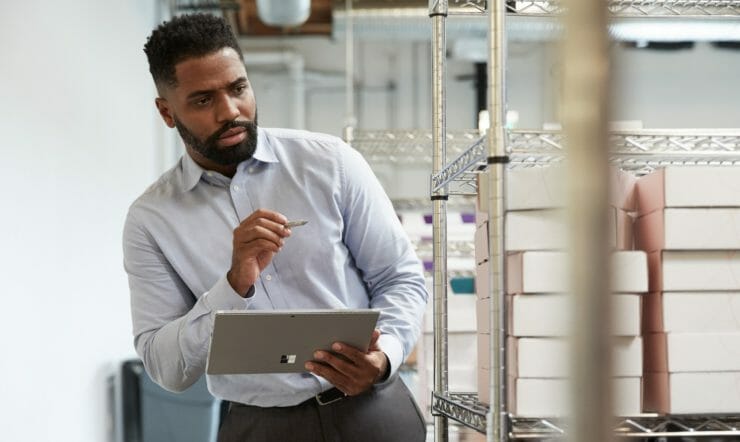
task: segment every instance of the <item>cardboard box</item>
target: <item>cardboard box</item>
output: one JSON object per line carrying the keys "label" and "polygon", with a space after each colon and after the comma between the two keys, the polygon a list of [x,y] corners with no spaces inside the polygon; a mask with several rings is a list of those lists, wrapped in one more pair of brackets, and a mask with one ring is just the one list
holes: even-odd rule
{"label": "cardboard box", "polygon": [[650,280],[649,288],[651,292],[668,291],[699,291],[740,290],[740,254],[736,251],[662,251],[648,254],[648,261]]}
{"label": "cardboard box", "polygon": [[490,283],[491,285],[489,270],[489,262],[484,262],[484,263],[476,265],[475,287],[476,293],[476,297],[480,299],[490,298]]}
{"label": "cardboard box", "polygon": [[478,174],[476,178],[477,191],[476,200],[476,226],[480,226],[484,222],[488,222],[488,181],[490,172],[487,170]]}
{"label": "cardboard box", "polygon": [[740,408],[740,372],[719,372],[705,373],[645,373],[644,381],[645,397],[645,410],[650,412],[678,414],[736,414]]}
{"label": "cardboard box", "polygon": [[488,369],[491,367],[490,360],[491,353],[490,352],[491,339],[491,335],[487,333],[477,333],[477,354],[478,358],[477,363],[477,367]]}
{"label": "cardboard box", "polygon": [[740,208],[714,208],[710,209],[694,208],[689,209],[677,208],[665,208],[637,218],[635,225],[635,244],[637,249],[649,252],[664,250],[735,250],[740,249]]}
{"label": "cardboard box", "polygon": [[[508,375],[520,378],[566,378],[571,371],[570,363],[571,359],[568,340],[559,338],[515,338],[511,337],[507,340],[508,358]],[[638,337],[617,337],[613,339],[612,367],[612,375],[618,377],[642,377],[643,365],[643,354],[642,339]]]}
{"label": "cardboard box", "polygon": [[667,372],[671,373],[684,372],[695,372],[740,371],[740,333],[648,333],[643,336],[645,350],[644,355],[644,372]]}
{"label": "cardboard box", "polygon": [[[510,304],[509,313],[509,334],[518,337],[559,337],[568,336],[571,332],[572,323],[571,316],[572,312],[570,295],[556,294],[539,295],[535,294],[509,296],[507,300]],[[619,294],[612,297],[613,316],[612,321],[612,333],[616,336],[640,336],[641,303],[639,294]]]}
{"label": "cardboard box", "polygon": [[[560,417],[567,416],[571,401],[569,380],[563,379],[544,379],[518,378],[515,383],[515,401],[510,407],[511,412],[518,417]],[[615,402],[614,411],[617,416],[634,416],[642,413],[642,379],[639,377],[613,378],[614,384],[613,388]]]}
{"label": "cardboard box", "polygon": [[491,298],[485,298],[483,299],[477,299],[476,304],[476,329],[477,333],[490,333],[491,328],[490,317]]}
{"label": "cardboard box", "polygon": [[[505,242],[507,251],[565,250],[568,246],[568,231],[565,218],[566,214],[563,210],[549,210],[510,211],[506,213],[505,228]],[[611,248],[616,248],[618,240],[624,245],[629,241],[625,239],[627,235],[632,236],[628,231],[617,232],[617,210],[612,208],[611,212],[612,216],[609,217],[608,236],[605,240]],[[622,229],[626,229],[632,225],[622,221]]]}
{"label": "cardboard box", "polygon": [[[507,170],[506,195],[506,210],[525,210],[563,208],[567,203],[567,178],[565,168],[556,166],[546,166],[544,167],[516,168]],[[635,186],[637,179],[633,174],[614,168],[610,168],[610,195],[609,202],[613,207],[628,211],[636,210]]]}
{"label": "cardboard box", "polygon": [[566,188],[567,184],[565,170],[561,167],[546,166],[542,167],[516,168],[507,170],[506,195],[506,210],[515,210],[548,209],[566,207]]}
{"label": "cardboard box", "polygon": [[693,166],[689,167],[670,167],[657,170],[652,173],[641,178],[637,182],[637,188],[638,210],[640,214],[648,213],[668,207],[740,207],[740,167],[731,167]]}
{"label": "cardboard box", "polygon": [[475,256],[475,264],[478,265],[488,261],[489,257],[489,236],[488,223],[487,221],[476,227],[474,240]]}
{"label": "cardboard box", "polygon": [[620,209],[615,209],[616,229],[616,250],[634,250],[634,217],[629,213]]}
{"label": "cardboard box", "polygon": [[630,172],[614,168],[610,169],[610,204],[614,207],[627,212],[633,212],[637,210],[637,198],[636,191],[637,177]]}
{"label": "cardboard box", "polygon": [[479,403],[480,402],[487,405],[490,404],[490,370],[478,366],[477,371],[477,389]]}
{"label": "cardboard box", "polygon": [[[544,251],[530,251],[508,254],[507,259],[507,293],[511,294],[522,293],[564,293],[569,291],[568,254],[564,252]],[[641,251],[617,251],[612,254],[612,291],[619,293],[643,293],[648,291],[648,274],[647,255]]]}
{"label": "cardboard box", "polygon": [[653,292],[643,297],[643,333],[657,332],[678,333],[703,333],[740,332],[740,292]]}

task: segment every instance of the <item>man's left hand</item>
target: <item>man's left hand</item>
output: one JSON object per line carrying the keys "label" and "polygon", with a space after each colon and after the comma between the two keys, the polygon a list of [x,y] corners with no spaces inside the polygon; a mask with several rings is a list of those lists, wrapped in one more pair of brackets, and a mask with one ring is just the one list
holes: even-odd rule
{"label": "man's left hand", "polygon": [[315,361],[307,362],[305,366],[307,370],[324,378],[337,388],[349,396],[358,395],[368,390],[376,383],[384,379],[389,369],[389,363],[386,355],[378,346],[377,341],[380,335],[380,331],[376,329],[373,333],[368,351],[364,352],[358,349],[342,343],[333,343],[332,350],[335,354],[325,351],[316,351],[314,355]]}

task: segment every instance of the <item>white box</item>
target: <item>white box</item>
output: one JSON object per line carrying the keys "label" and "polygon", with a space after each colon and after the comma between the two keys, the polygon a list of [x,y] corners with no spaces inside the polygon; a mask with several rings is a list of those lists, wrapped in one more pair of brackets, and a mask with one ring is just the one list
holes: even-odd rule
{"label": "white box", "polygon": [[[564,250],[568,245],[568,232],[566,224],[565,214],[564,210],[529,210],[525,211],[511,211],[506,213],[505,228],[505,244],[507,251]],[[618,232],[617,225],[623,226],[625,230],[632,227],[623,221],[617,222],[617,210],[611,207],[610,211],[612,215],[608,217],[608,238],[605,239],[611,248],[625,245],[627,241],[624,237],[625,232]]]}
{"label": "white box", "polygon": [[[556,166],[507,169],[506,196],[506,210],[524,210],[561,208],[567,205],[567,178],[565,168]],[[610,206],[628,211],[636,211],[635,186],[637,179],[631,174],[611,167],[610,172]]]}
{"label": "white box", "polygon": [[[507,256],[507,293],[511,294],[520,293],[564,293],[569,291],[568,254],[563,252],[545,251],[527,251],[529,252],[512,253]],[[612,268],[612,291],[619,293],[643,293],[648,291],[648,274],[647,255],[641,251],[617,251],[611,254]]]}
{"label": "white box", "polygon": [[[510,296],[509,322],[510,334],[519,337],[550,337],[567,336],[571,333],[572,321],[571,295],[555,294],[540,295],[536,294],[527,294]],[[640,295],[632,294],[620,294],[612,296],[613,315],[612,320],[612,334],[616,336],[640,336],[641,305]]]}
{"label": "white box", "polygon": [[740,254],[736,251],[662,251],[648,254],[648,260],[651,292],[666,291],[697,291],[740,290]]}
{"label": "white box", "polygon": [[724,414],[731,413],[736,414],[740,408],[740,372],[716,372],[712,373],[645,373],[645,407],[646,411],[677,414]]}
{"label": "white box", "polygon": [[[571,359],[568,340],[559,338],[508,338],[508,353],[509,370],[508,375],[520,378],[566,378],[571,371],[570,363]],[[612,375],[618,377],[642,377],[643,365],[642,358],[643,354],[642,339],[638,337],[617,337],[613,339],[612,370]]]}
{"label": "white box", "polygon": [[[559,417],[568,415],[571,399],[569,381],[564,379],[542,379],[520,378],[516,380],[515,402],[510,408],[517,417]],[[642,413],[642,383],[640,377],[630,377],[626,378],[614,378],[614,396],[615,402],[614,411],[617,416],[634,416]]]}
{"label": "white box", "polygon": [[649,252],[661,250],[735,250],[740,249],[740,208],[714,208],[710,209],[694,208],[666,208],[638,218],[635,222],[635,242],[636,248]]}
{"label": "white box", "polygon": [[701,372],[740,371],[740,333],[648,333],[643,336],[645,348],[644,361],[645,372]]}
{"label": "white box", "polygon": [[643,299],[643,332],[695,333],[740,332],[740,292],[656,292],[645,295]]}
{"label": "white box", "polygon": [[514,211],[506,213],[505,228],[505,246],[508,251],[545,250],[554,250],[567,248],[567,231],[565,223],[565,213],[561,210],[532,210],[530,211]]}
{"label": "white box", "polygon": [[566,176],[563,167],[540,167],[516,168],[507,170],[506,195],[506,210],[519,210],[561,208],[566,205]]}
{"label": "white box", "polygon": [[638,210],[641,214],[651,212],[666,207],[740,207],[740,167],[731,167],[693,166],[689,167],[671,167],[658,170],[639,179],[637,183]]}

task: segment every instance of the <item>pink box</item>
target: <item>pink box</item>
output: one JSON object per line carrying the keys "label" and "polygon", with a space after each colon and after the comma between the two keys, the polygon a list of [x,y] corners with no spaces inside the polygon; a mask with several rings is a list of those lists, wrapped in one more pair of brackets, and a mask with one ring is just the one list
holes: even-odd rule
{"label": "pink box", "polygon": [[476,227],[475,235],[474,239],[475,257],[476,264],[479,265],[489,260],[489,236],[488,223],[487,221]]}

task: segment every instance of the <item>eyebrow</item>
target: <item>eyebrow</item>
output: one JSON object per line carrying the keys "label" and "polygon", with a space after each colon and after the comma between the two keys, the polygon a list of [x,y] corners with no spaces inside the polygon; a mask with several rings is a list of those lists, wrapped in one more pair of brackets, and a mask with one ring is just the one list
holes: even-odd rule
{"label": "eyebrow", "polygon": [[[187,95],[186,99],[191,99],[200,96],[209,94],[214,90],[212,89],[210,90],[200,90],[194,91]],[[244,76],[241,76],[234,81],[229,84],[228,87],[231,88],[241,83],[246,83],[248,79]]]}

